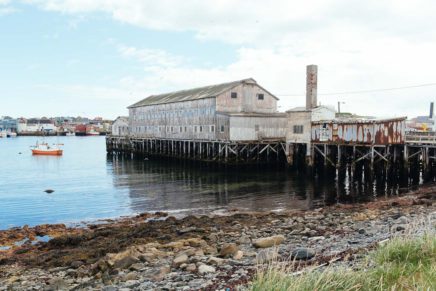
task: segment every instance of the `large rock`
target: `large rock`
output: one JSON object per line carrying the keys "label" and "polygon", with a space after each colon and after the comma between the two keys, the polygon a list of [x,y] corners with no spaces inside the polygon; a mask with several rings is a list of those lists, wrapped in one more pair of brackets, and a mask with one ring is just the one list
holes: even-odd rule
{"label": "large rock", "polygon": [[222,257],[233,257],[239,249],[237,245],[234,243],[226,243],[228,244],[224,244],[221,249],[219,255]]}
{"label": "large rock", "polygon": [[251,242],[251,241],[250,237],[246,235],[242,235],[238,240],[238,243],[241,244],[250,244]]}
{"label": "large rock", "polygon": [[394,224],[393,226],[392,224],[391,231],[394,232],[400,232],[406,230],[407,226],[408,225],[402,224]]}
{"label": "large rock", "polygon": [[129,249],[122,252],[114,254],[108,254],[107,257],[108,257],[107,264],[111,267],[115,269],[123,269],[128,268],[132,265],[136,263],[139,263],[140,261],[137,257],[141,254],[134,249]]}
{"label": "large rock", "polygon": [[214,257],[210,257],[207,262],[208,263],[212,265],[214,265],[218,266],[223,264],[226,260],[221,258]]}
{"label": "large rock", "polygon": [[171,270],[169,266],[163,266],[153,269],[151,269],[145,272],[146,273],[141,273],[141,277],[154,281],[162,281],[167,274],[170,273]]}
{"label": "large rock", "polygon": [[130,255],[114,262],[113,268],[118,269],[124,269],[128,268],[132,265],[137,263],[140,262],[139,259],[133,256]]}
{"label": "large rock", "polygon": [[189,264],[185,269],[186,271],[190,272],[194,272],[198,269],[197,268],[195,264]]}
{"label": "large rock", "polygon": [[402,225],[407,224],[409,223],[409,219],[405,216],[402,216],[398,218],[395,221],[396,224],[398,224]]}
{"label": "large rock", "polygon": [[182,254],[178,256],[173,260],[173,265],[177,267],[178,267],[183,264],[188,262],[188,256],[186,254]]}
{"label": "large rock", "polygon": [[217,270],[214,267],[202,264],[198,268],[198,273],[200,274],[213,273]]}
{"label": "large rock", "polygon": [[52,290],[66,290],[69,288],[68,284],[64,279],[60,278],[54,278],[49,281],[49,289]]}
{"label": "large rock", "polygon": [[297,248],[291,252],[291,258],[297,260],[308,260],[314,257],[315,256],[315,252],[313,249],[307,248]]}
{"label": "large rock", "polygon": [[253,241],[253,246],[257,248],[266,248],[274,246],[279,245],[284,242],[285,238],[283,235],[276,235],[274,236],[257,239]]}
{"label": "large rock", "polygon": [[239,260],[242,259],[242,258],[244,254],[241,250],[239,250],[233,255],[233,259],[235,260]]}

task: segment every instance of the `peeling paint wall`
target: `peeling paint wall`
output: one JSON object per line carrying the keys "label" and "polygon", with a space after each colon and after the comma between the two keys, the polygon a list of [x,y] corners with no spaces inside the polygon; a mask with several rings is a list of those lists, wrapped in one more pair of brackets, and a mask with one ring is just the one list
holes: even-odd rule
{"label": "peeling paint wall", "polygon": [[405,119],[393,119],[391,120],[369,121],[343,122],[316,122],[312,123],[312,142],[321,142],[343,144],[388,145],[391,144],[403,144],[405,139]]}

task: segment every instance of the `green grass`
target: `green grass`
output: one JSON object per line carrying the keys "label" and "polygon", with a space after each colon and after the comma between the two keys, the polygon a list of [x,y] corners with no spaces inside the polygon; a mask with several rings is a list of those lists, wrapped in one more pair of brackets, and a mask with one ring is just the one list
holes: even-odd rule
{"label": "green grass", "polygon": [[295,290],[364,290],[436,290],[436,235],[427,235],[419,238],[410,238],[400,237],[396,238],[369,254],[366,260],[360,264],[356,270],[328,267],[322,271],[314,270],[305,272],[300,275],[291,275],[289,267],[280,267],[279,263],[273,264],[265,270],[259,270],[250,287],[251,291],[272,290],[276,291]]}

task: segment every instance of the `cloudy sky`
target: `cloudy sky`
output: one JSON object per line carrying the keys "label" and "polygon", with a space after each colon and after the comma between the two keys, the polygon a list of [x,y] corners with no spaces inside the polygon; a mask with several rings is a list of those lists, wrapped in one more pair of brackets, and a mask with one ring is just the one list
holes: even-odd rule
{"label": "cloudy sky", "polygon": [[[345,102],[342,106],[343,111],[382,116],[411,116],[428,114],[428,102],[436,100],[436,1],[370,0],[321,0],[317,1],[261,0],[213,0],[154,1],[140,0],[0,0],[0,115],[31,116],[85,115],[111,118],[128,113],[125,107],[149,95],[251,77],[280,98],[279,111],[305,104],[305,66],[316,63],[319,67],[319,101],[323,104],[336,105],[338,101]],[[404,88],[396,90],[373,91],[373,89]]]}

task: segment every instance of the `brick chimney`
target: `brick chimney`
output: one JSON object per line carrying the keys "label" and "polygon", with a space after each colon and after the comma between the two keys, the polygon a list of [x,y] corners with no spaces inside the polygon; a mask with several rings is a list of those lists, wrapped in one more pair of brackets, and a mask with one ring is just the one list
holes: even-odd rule
{"label": "brick chimney", "polygon": [[317,65],[309,65],[307,66],[306,75],[306,109],[309,110],[315,108],[317,105],[317,72],[318,70]]}

